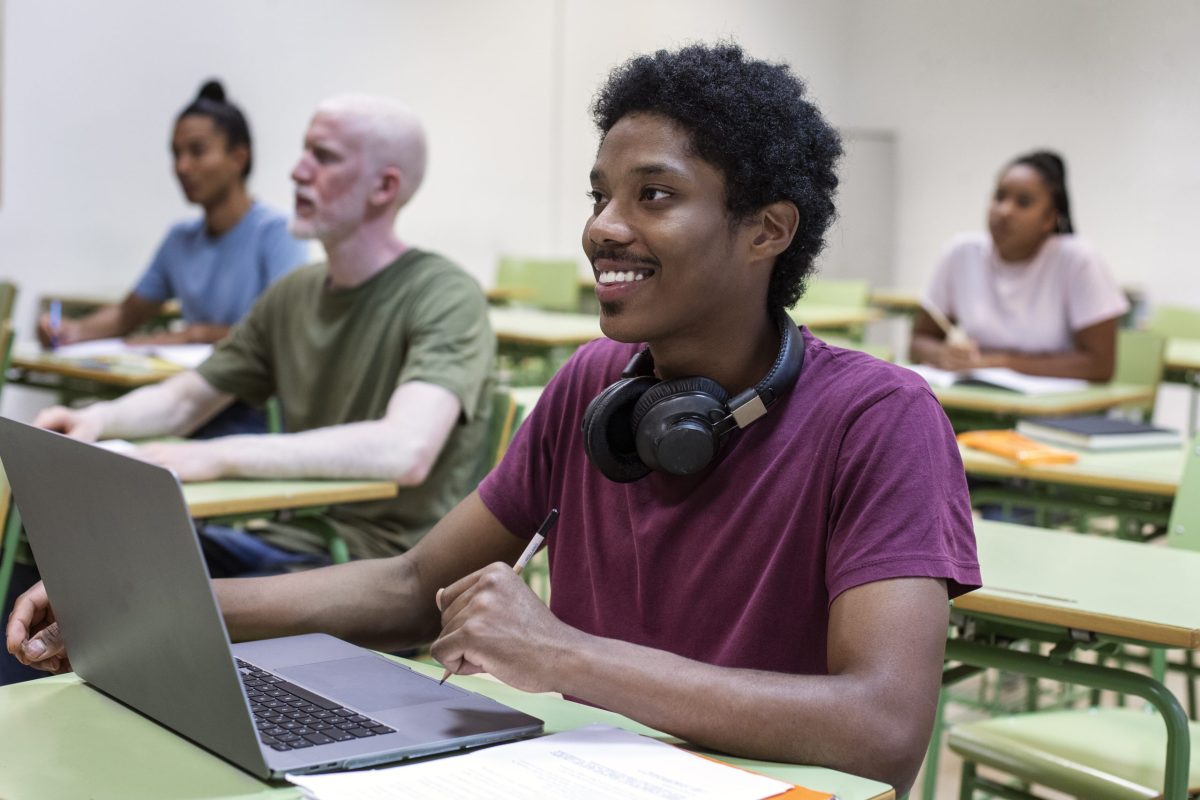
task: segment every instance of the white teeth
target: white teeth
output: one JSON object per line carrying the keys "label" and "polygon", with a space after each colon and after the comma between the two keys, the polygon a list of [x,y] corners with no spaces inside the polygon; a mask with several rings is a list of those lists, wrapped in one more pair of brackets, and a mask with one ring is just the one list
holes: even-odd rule
{"label": "white teeth", "polygon": [[631,282],[644,280],[647,276],[642,272],[631,271],[614,271],[604,272],[599,275],[599,283],[604,284]]}

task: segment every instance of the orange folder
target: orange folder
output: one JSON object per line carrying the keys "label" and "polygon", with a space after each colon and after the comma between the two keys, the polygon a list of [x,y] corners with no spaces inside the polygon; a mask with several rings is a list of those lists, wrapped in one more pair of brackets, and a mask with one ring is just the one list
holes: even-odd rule
{"label": "orange folder", "polygon": [[1075,463],[1078,459],[1078,454],[1037,441],[1010,430],[980,430],[961,433],[957,437],[958,441],[965,446],[994,454],[1014,461],[1023,466]]}

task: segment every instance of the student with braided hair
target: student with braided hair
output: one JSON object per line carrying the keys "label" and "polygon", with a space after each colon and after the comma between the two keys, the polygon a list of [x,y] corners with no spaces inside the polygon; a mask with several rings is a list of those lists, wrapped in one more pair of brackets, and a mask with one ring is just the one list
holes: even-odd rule
{"label": "student with braided hair", "polygon": [[56,330],[48,314],[39,319],[38,334],[45,346],[128,335],[160,314],[165,301],[179,299],[184,325],[180,330],[159,332],[138,338],[145,343],[216,342],[227,334],[271,282],[307,261],[307,247],[288,233],[288,217],[252,199],[246,186],[252,165],[252,147],[248,122],[239,108],[227,100],[221,83],[209,80],[176,118],[171,141],[175,175],[188,202],[201,206],[204,216],[172,225],[139,282],[120,303],[108,305],[79,320],[62,320]]}
{"label": "student with braided hair", "polygon": [[928,311],[921,311],[915,318],[910,358],[952,371],[981,367],[1006,367],[1029,374],[1107,381],[1113,373],[1118,322],[1128,309],[1128,302],[1094,249],[1073,232],[1064,160],[1054,152],[1036,151],[1016,158],[1001,171],[988,210],[989,234],[967,233],[954,237],[942,257],[922,303],[952,320],[966,336],[964,341],[950,341]]}

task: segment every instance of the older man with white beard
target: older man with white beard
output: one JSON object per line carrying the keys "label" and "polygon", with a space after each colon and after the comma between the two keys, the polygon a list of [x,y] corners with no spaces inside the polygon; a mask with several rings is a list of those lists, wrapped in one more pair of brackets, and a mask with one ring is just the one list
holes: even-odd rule
{"label": "older man with white beard", "polygon": [[[293,235],[320,240],[328,260],[301,268],[273,285],[205,363],[160,384],[80,410],[55,407],[41,412],[35,424],[87,441],[113,437],[134,439],[187,434],[238,398],[260,404],[274,395],[282,406],[285,433],[233,436],[200,442],[146,444],[137,450],[138,457],[174,469],[185,482],[226,478],[365,478],[395,481],[401,490],[395,500],[332,509],[323,520],[346,540],[353,557],[387,556],[406,551],[469,490],[486,429],[488,382],[495,348],[483,293],[475,280],[451,261],[401,242],[394,230],[396,216],[420,187],[426,166],[425,137],[419,121],[407,107],[382,97],[346,96],[323,101],[311,119],[292,177],[296,187]],[[322,550],[321,536],[297,524],[274,525],[254,533],[214,531],[204,541],[216,574],[276,568]]]}

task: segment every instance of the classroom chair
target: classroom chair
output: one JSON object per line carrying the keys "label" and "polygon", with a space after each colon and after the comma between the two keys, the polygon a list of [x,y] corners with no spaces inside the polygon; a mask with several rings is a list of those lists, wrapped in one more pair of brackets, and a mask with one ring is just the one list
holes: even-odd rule
{"label": "classroom chair", "polygon": [[[959,724],[949,729],[948,747],[963,758],[959,800],[973,800],[976,790],[1012,800],[1039,797],[1034,793],[978,775],[977,767],[981,764],[1012,776],[1018,782],[1036,785],[1090,800],[1119,800],[1161,797],[1167,732],[1160,717],[1141,708],[1096,708],[1029,713]],[[1167,546],[1200,551],[1200,438],[1190,443],[1183,475],[1170,518]],[[1190,726],[1190,792],[1200,791],[1200,724],[1193,722]],[[1188,693],[1189,713],[1196,717],[1195,667],[1189,650],[1185,670],[1189,672]]]}
{"label": "classroom chair", "polygon": [[1168,338],[1200,339],[1200,309],[1170,305],[1157,307],[1150,318],[1147,329]]}
{"label": "classroom chair", "polygon": [[11,322],[12,315],[14,310],[17,291],[16,285],[10,281],[0,281],[0,321]]}
{"label": "classroom chair", "polygon": [[799,303],[806,303],[816,305],[858,307],[864,307],[868,305],[870,292],[868,280],[839,280],[819,279],[811,281]]}
{"label": "classroom chair", "polygon": [[4,320],[0,322],[0,390],[2,390],[6,382],[8,369],[10,365],[12,349],[14,341],[14,337],[10,320]]}
{"label": "classroom chair", "polygon": [[[836,280],[822,279],[810,281],[802,298],[793,306],[791,312],[794,318],[804,322],[804,307],[840,307],[857,309],[869,307],[870,288],[867,280]],[[854,325],[831,328],[817,328],[810,325],[816,334],[825,340],[830,334],[839,335],[861,347],[866,330],[863,325]]]}
{"label": "classroom chair", "polygon": [[515,304],[546,310],[575,312],[579,307],[579,288],[578,267],[574,259],[539,259],[504,257],[499,262],[496,281],[497,289],[511,292],[511,301]]}
{"label": "classroom chair", "polygon": [[1123,407],[1123,411],[1132,412],[1134,416],[1144,420],[1152,420],[1158,388],[1162,379],[1166,340],[1164,336],[1152,331],[1145,330],[1119,329],[1112,382],[1154,388],[1154,397],[1144,405]]}

